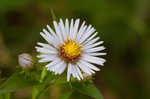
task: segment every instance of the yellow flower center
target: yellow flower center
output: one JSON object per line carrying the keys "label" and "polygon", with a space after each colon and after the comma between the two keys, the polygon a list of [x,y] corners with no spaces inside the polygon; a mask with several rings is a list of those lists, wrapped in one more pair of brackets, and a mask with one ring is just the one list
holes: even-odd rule
{"label": "yellow flower center", "polygon": [[66,41],[60,48],[59,50],[59,54],[63,60],[67,61],[68,62],[74,62],[80,57],[81,49],[81,45],[76,43],[71,39],[71,40]]}

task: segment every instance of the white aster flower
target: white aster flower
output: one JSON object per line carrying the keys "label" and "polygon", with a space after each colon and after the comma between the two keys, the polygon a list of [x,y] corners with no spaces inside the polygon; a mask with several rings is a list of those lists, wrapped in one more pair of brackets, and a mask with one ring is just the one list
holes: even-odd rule
{"label": "white aster flower", "polygon": [[80,19],[76,19],[74,22],[73,18],[70,23],[70,25],[68,20],[67,18],[64,24],[61,18],[58,24],[56,21],[53,22],[55,31],[53,31],[49,25],[47,25],[47,29],[49,30],[43,29],[43,32],[40,33],[43,38],[48,42],[48,44],[40,43],[36,43],[41,47],[36,47],[36,50],[41,53],[41,54],[36,57],[40,58],[39,62],[48,62],[48,64],[46,66],[47,70],[54,72],[56,73],[54,74],[62,74],[65,70],[67,67],[67,81],[69,81],[71,76],[71,75],[79,80],[83,79],[83,73],[87,73],[87,74],[91,75],[96,72],[94,71],[99,71],[100,69],[93,65],[101,65],[103,66],[105,61],[103,58],[98,57],[107,53],[99,52],[105,49],[104,46],[99,46],[104,42],[102,41],[98,41],[101,39],[98,37],[96,37],[98,33],[96,31],[92,26],[93,25],[86,25],[84,21],[81,25],[80,27],[79,24]]}

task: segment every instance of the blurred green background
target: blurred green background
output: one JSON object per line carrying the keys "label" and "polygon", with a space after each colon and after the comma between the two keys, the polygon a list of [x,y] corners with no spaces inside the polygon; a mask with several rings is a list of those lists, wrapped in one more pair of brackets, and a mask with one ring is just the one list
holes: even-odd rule
{"label": "blurred green background", "polygon": [[[96,28],[99,33],[101,40],[105,41],[104,45],[108,49],[104,50],[109,54],[105,57],[107,60],[104,67],[101,67],[101,71],[96,74],[94,82],[97,87],[102,93],[105,99],[150,99],[150,0],[0,0],[0,79],[9,77],[15,70],[17,64],[17,59],[18,55],[25,52],[28,53],[35,53],[35,48],[36,42],[42,40],[39,33],[47,24],[51,24],[52,20],[51,13],[51,9],[53,9],[57,17],[65,19],[66,18],[79,18],[82,20],[86,20],[88,24],[92,24]],[[25,99],[31,95],[29,89],[25,89],[25,90],[14,93],[14,97],[17,99]],[[57,88],[55,88],[53,94],[50,95],[54,98],[51,99],[54,99],[57,97]]]}

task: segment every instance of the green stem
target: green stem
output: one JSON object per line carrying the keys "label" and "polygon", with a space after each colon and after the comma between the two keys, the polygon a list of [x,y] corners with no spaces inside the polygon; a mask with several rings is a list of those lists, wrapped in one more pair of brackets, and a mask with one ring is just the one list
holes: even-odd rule
{"label": "green stem", "polygon": [[43,83],[39,84],[41,85],[35,86],[33,88],[32,95],[32,99],[39,99],[40,95],[44,93],[46,92],[44,91],[47,91],[51,84],[52,85],[55,83],[56,79],[52,80],[51,81],[51,82],[45,84]]}
{"label": "green stem", "polygon": [[5,99],[10,99],[11,95],[10,93],[7,93]]}
{"label": "green stem", "polygon": [[42,71],[40,80],[39,81],[39,85],[34,86],[32,92],[32,99],[38,99],[42,93],[44,93],[49,87],[51,84],[52,86],[53,82],[54,84],[57,79],[54,75],[51,74],[53,73],[48,72],[46,68],[44,67]]}
{"label": "green stem", "polygon": [[52,17],[53,20],[57,21],[57,19],[53,10],[54,9],[51,9],[51,13]]}

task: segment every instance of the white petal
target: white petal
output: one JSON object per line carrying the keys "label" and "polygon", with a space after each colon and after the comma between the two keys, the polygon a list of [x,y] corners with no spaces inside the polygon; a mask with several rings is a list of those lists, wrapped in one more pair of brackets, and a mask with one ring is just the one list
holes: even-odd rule
{"label": "white petal", "polygon": [[94,65],[82,60],[80,61],[83,65],[84,64],[91,69],[96,70],[94,71],[99,71],[100,69],[95,66]]}
{"label": "white petal", "polygon": [[96,52],[104,50],[106,48],[104,46],[100,46],[100,47],[91,48],[83,50],[83,52],[89,52],[87,53],[92,52]]}
{"label": "white petal", "polygon": [[55,60],[45,66],[48,68],[51,68],[49,67],[54,66],[60,62],[62,61],[60,59],[56,59],[58,60]]}
{"label": "white petal", "polygon": [[78,66],[75,66],[79,75],[81,78],[82,80],[83,78],[83,76]]}
{"label": "white petal", "polygon": [[61,43],[63,43],[63,38],[61,33],[60,28],[56,22],[57,21],[53,21],[54,27],[56,31],[56,33]]}
{"label": "white petal", "polygon": [[48,24],[47,27],[50,33],[55,34],[55,33]]}
{"label": "white petal", "polygon": [[60,44],[62,43],[59,38],[56,34],[54,34],[52,39],[53,41],[53,46],[55,46],[55,48],[59,48]]}
{"label": "white petal", "polygon": [[71,19],[70,28],[69,34],[69,38],[72,39],[72,37],[74,29],[73,30],[74,26],[74,22],[73,19]]}
{"label": "white petal", "polygon": [[93,44],[89,45],[87,45],[83,46],[83,49],[87,49],[95,47],[100,45],[103,44],[103,41],[100,41]]}
{"label": "white petal", "polygon": [[71,68],[72,66],[72,71],[73,77],[78,78],[76,79],[81,80],[79,76],[78,72],[76,68],[77,66],[73,64],[72,64]]}
{"label": "white petal", "polygon": [[45,33],[40,32],[40,34],[48,43],[53,44],[53,43],[51,39],[51,38],[44,34]]}
{"label": "white petal", "polygon": [[41,58],[38,62],[42,63],[45,62],[49,62],[53,60],[54,59],[52,59],[48,57],[43,57],[45,58]]}
{"label": "white petal", "polygon": [[88,52],[90,53],[85,53],[92,56],[100,56],[108,54],[107,53],[95,52]]}
{"label": "white petal", "polygon": [[[53,44],[54,45],[56,46],[54,47],[58,47],[59,42],[60,44],[58,36],[56,34],[51,28],[48,24],[47,27],[49,31],[51,34],[51,41]],[[43,29],[43,31],[44,31],[44,30]]]}
{"label": "white petal", "polygon": [[77,77],[75,67],[74,69],[74,65],[71,65],[71,68],[72,72],[71,72],[74,78],[76,78]]}
{"label": "white petal", "polygon": [[[64,61],[62,61],[57,64],[53,66],[49,67],[48,66],[48,70],[55,72],[55,74],[61,74],[62,73],[62,69],[64,69],[64,68],[66,65],[65,66]],[[63,67],[63,68],[62,68],[62,67]]]}
{"label": "white petal", "polygon": [[105,61],[105,59],[97,57],[91,56],[86,54],[82,54],[82,57],[81,58],[86,61],[92,63],[96,64],[101,65],[103,66]]}
{"label": "white petal", "polygon": [[44,53],[56,54],[58,53],[54,50],[47,49],[47,48],[35,47],[38,53],[39,52]]}
{"label": "white petal", "polygon": [[61,67],[59,71],[59,75],[60,74],[64,72],[66,68],[66,64],[64,63]]}
{"label": "white petal", "polygon": [[[76,72],[76,76],[78,80],[81,80],[82,76],[82,75],[77,65],[75,65],[74,68]],[[80,79],[80,77],[81,77],[81,78]]]}
{"label": "white petal", "polygon": [[88,43],[82,45],[86,46],[90,45],[94,43],[100,39],[101,38],[97,37],[93,39],[88,42]]}
{"label": "white petal", "polygon": [[92,26],[93,25],[89,25],[86,30],[85,32],[89,32]]}
{"label": "white petal", "polygon": [[49,55],[42,54],[37,56],[38,58],[42,58],[38,61],[41,62],[48,62],[56,60],[58,60],[58,57],[55,55],[50,54],[50,55]]}
{"label": "white petal", "polygon": [[43,29],[43,31],[47,36],[51,38],[52,37],[50,33],[45,29]]}
{"label": "white petal", "polygon": [[76,78],[79,80],[81,80],[79,73],[77,69],[78,68],[75,64],[74,69],[76,73]]}
{"label": "white petal", "polygon": [[86,44],[93,39],[95,37],[97,37],[95,36],[99,33],[97,31],[96,33],[92,33],[94,34],[90,37],[84,42],[83,43],[84,46]]}
{"label": "white petal", "polygon": [[76,42],[79,42],[80,38],[85,31],[87,27],[85,24],[85,21],[84,21],[81,26],[76,37]]}
{"label": "white petal", "polygon": [[57,54],[41,54],[36,57],[41,58],[51,58],[49,59],[54,60],[60,57],[57,56]]}
{"label": "white petal", "polygon": [[80,76],[78,72],[78,69],[76,68],[77,66],[73,64],[69,63],[68,66],[67,79],[68,82],[72,73],[72,75],[73,77],[79,79],[77,80],[81,80]]}
{"label": "white petal", "polygon": [[72,37],[74,38],[72,39],[76,38],[76,37],[78,30],[80,19],[76,19],[74,26],[74,32]]}
{"label": "white petal", "polygon": [[62,20],[61,18],[60,21],[59,25],[63,36],[63,40],[65,40],[66,32],[63,21]]}
{"label": "white petal", "polygon": [[67,18],[65,24],[65,29],[66,33],[65,37],[69,37],[69,22]]}
{"label": "white petal", "polygon": [[64,71],[66,67],[66,63],[63,61],[62,60],[60,64],[59,62],[59,65],[55,67],[56,71],[55,73],[57,74],[61,74],[63,71],[64,73]]}
{"label": "white petal", "polygon": [[53,61],[52,60],[47,58],[43,58],[38,61],[38,62],[42,63],[47,62]]}
{"label": "white petal", "polygon": [[51,45],[38,42],[37,44],[42,47],[46,49],[47,49],[57,52],[56,48],[55,48],[52,46]]}
{"label": "white petal", "polygon": [[72,69],[71,71],[71,64],[69,62],[68,66],[67,75],[67,81],[70,81],[71,73]]}
{"label": "white petal", "polygon": [[49,48],[49,46],[52,47],[50,45],[43,43],[38,42],[37,44],[42,47]]}
{"label": "white petal", "polygon": [[95,29],[93,28],[91,29],[83,35],[80,42],[83,43],[86,39],[87,41],[87,37],[88,39],[95,31]]}
{"label": "white petal", "polygon": [[[77,64],[83,72],[87,73],[87,74],[91,75],[93,71],[83,64],[79,61]],[[92,72],[91,73],[91,71],[92,71]]]}
{"label": "white petal", "polygon": [[56,66],[61,62],[57,63],[56,64],[49,67],[47,67],[47,70],[51,71],[56,73],[58,71],[54,68],[56,68]]}

